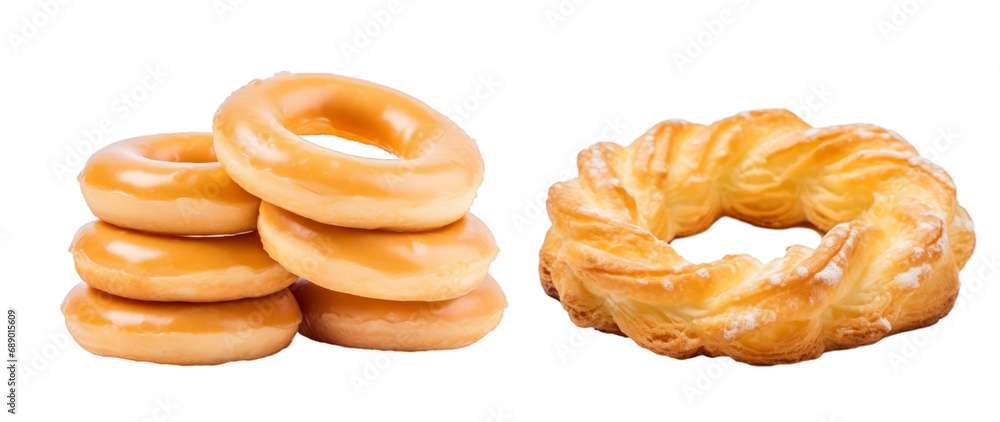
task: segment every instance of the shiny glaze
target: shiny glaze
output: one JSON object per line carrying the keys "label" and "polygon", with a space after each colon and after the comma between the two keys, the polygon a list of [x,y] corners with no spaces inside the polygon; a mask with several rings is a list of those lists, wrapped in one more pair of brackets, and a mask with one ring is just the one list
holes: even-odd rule
{"label": "shiny glaze", "polygon": [[[445,225],[458,219],[467,210],[482,180],[484,163],[475,142],[449,119],[413,97],[375,83],[329,74],[300,74],[280,73],[272,78],[254,81],[233,93],[220,107],[214,119],[215,141],[220,160],[233,179],[256,196],[296,213],[329,224],[370,229],[382,228],[412,231]],[[378,147],[399,157],[390,160],[359,157],[331,150],[305,140],[298,135],[333,135]],[[440,207],[448,208],[445,215],[424,215],[412,222],[414,211],[421,207],[430,214]]]}
{"label": "shiny glaze", "polygon": [[[483,163],[475,143],[459,128],[446,117],[414,98],[386,87],[365,81],[335,75],[286,73],[261,81],[256,81],[235,92],[217,111],[215,130],[222,137],[234,142],[251,157],[253,168],[293,181],[314,192],[335,196],[406,197],[417,198],[432,197],[466,189],[482,174]],[[297,135],[335,135],[381,148],[401,158],[401,161],[358,157],[336,152],[308,142]],[[405,176],[393,182],[387,181],[386,174]]]}
{"label": "shiny glaze", "polygon": [[108,268],[118,268],[136,275],[163,276],[182,275],[199,272],[222,271],[235,266],[244,266],[256,271],[264,271],[278,265],[264,250],[257,232],[226,236],[196,237],[171,236],[151,234],[120,228],[99,220],[84,225],[77,233],[70,248],[74,255],[79,254],[97,265]]}
{"label": "shiny glaze", "polygon": [[239,205],[256,204],[259,200],[248,193],[232,181],[216,160],[213,143],[213,134],[193,132],[151,135],[133,138],[111,144],[94,153],[77,179],[81,184],[103,191],[120,193],[136,200],[169,201],[187,198]]}
{"label": "shiny glaze", "polygon": [[322,254],[332,259],[340,260],[376,270],[390,277],[427,273],[496,256],[498,252],[494,237],[486,225],[471,213],[456,222],[441,228],[423,232],[401,232],[355,229],[322,224],[290,212],[263,201],[260,210],[261,222],[279,231],[311,244]]}
{"label": "shiny glaze", "polygon": [[411,321],[440,321],[457,323],[488,318],[503,310],[507,304],[506,298],[498,283],[488,274],[477,287],[465,295],[456,298],[438,302],[392,301],[367,298],[325,289],[303,279],[299,280],[289,288],[293,293],[306,319],[319,320],[322,315],[330,314],[362,321],[386,321],[392,323]]}
{"label": "shiny glaze", "polygon": [[297,326],[302,318],[293,295],[286,289],[265,297],[213,303],[155,302],[138,301],[108,294],[81,283],[74,287],[63,301],[61,309],[65,317],[93,326],[107,326],[128,333],[173,333],[206,334],[225,332],[233,333],[265,327],[284,327]]}

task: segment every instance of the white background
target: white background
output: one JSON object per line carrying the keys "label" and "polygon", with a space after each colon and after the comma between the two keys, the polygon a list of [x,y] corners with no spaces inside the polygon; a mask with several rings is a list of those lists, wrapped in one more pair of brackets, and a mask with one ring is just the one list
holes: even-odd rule
{"label": "white background", "polygon": [[[998,283],[997,167],[1000,82],[998,3],[912,0],[812,2],[770,0],[681,2],[543,1],[405,1],[387,13],[388,2],[219,2],[70,2],[53,9],[44,1],[4,2],[0,9],[0,116],[3,138],[0,150],[0,271],[3,305],[20,309],[21,384],[18,418],[25,420],[359,420],[663,420],[761,418],[772,420],[959,419],[996,414]],[[502,251],[491,270],[508,295],[509,307],[500,327],[474,346],[455,351],[401,354],[340,348],[297,337],[288,349],[266,359],[207,367],[175,367],[92,356],[68,339],[58,305],[78,279],[66,249],[76,229],[92,219],[74,179],[82,162],[69,151],[89,151],[113,141],[150,133],[208,130],[217,105],[245,82],[284,70],[340,73],[398,88],[453,116],[479,142],[488,170],[473,211],[492,227]],[[707,123],[746,109],[788,107],[816,126],[868,121],[897,131],[951,173],[976,224],[979,245],[964,273],[962,297],[952,314],[932,328],[896,335],[868,347],[831,353],[813,361],[777,367],[751,367],[723,358],[680,361],[650,353],[626,339],[574,328],[557,302],[542,294],[537,277],[537,252],[548,222],[542,211],[546,188],[559,178],[573,177],[576,151],[601,139],[627,143],[659,120],[678,118]],[[712,260],[728,253],[749,252],[764,260],[779,256],[789,243],[817,244],[819,236],[803,229],[769,231],[723,220],[706,233],[674,243],[692,261]],[[84,137],[103,126],[107,131],[96,144]],[[134,108],[123,104],[122,95],[135,95]],[[375,35],[366,41],[356,34],[366,29]]]}

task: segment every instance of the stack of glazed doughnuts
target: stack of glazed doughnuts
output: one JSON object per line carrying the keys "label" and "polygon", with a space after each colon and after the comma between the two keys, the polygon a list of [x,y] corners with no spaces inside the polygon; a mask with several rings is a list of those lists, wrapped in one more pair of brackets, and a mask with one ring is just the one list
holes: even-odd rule
{"label": "stack of glazed doughnuts", "polygon": [[79,177],[85,201],[99,220],[85,225],[77,233],[71,246],[77,272],[85,283],[74,287],[61,305],[70,333],[84,349],[99,355],[170,364],[213,364],[264,357],[285,348],[294,336],[302,316],[288,286],[297,279],[267,255],[254,228],[259,200],[232,182],[215,159],[212,133],[179,133],[140,137],[117,142],[95,153]]}
{"label": "stack of glazed doughnuts", "polygon": [[[478,340],[498,325],[506,305],[505,295],[487,271],[499,251],[487,226],[468,212],[482,179],[484,163],[474,142],[450,120],[412,97],[379,85],[334,75],[282,73],[264,81],[253,81],[226,100],[215,116],[214,133],[162,134],[120,141],[94,153],[79,178],[86,203],[99,219],[80,228],[71,247],[77,271],[84,282],[71,291],[61,306],[70,332],[82,348],[99,355],[170,364],[212,364],[263,357],[287,347],[297,330],[309,338],[342,346],[391,350],[427,350],[463,347]],[[361,158],[322,148],[297,135],[329,134],[379,147],[399,157],[397,161]]]}
{"label": "stack of glazed doughnuts", "polygon": [[[261,199],[258,227],[266,252],[289,271],[301,277],[291,288],[304,314],[300,332],[313,340],[351,347],[409,351],[459,348],[475,342],[498,325],[506,305],[505,295],[487,271],[498,252],[493,236],[483,222],[468,212],[483,178],[483,162],[475,142],[448,118],[404,93],[364,81],[332,75],[283,73],[267,80],[255,81],[233,93],[219,109],[214,120],[215,148],[224,169],[243,188]],[[320,134],[334,135],[380,148],[400,158],[396,160],[363,158],[325,149],[298,136]]]}

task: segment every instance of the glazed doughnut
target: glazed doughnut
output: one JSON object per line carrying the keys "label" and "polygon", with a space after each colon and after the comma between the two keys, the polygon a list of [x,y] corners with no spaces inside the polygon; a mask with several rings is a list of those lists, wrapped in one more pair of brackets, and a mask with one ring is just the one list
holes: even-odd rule
{"label": "glazed doughnut", "polygon": [[175,365],[211,365],[240,360],[251,360],[271,355],[287,347],[292,340],[302,318],[292,294],[286,289],[264,297],[216,303],[146,302],[114,296],[81,283],[70,291],[61,307],[70,335],[87,351],[102,356]]}
{"label": "glazed doughnut", "polygon": [[[219,160],[230,176],[245,189],[266,201],[297,214],[322,223],[346,227],[403,231],[419,231],[440,227],[459,220],[469,210],[483,177],[483,162],[476,143],[449,119],[416,99],[386,87],[360,80],[330,74],[297,74],[281,73],[269,79],[254,81],[233,93],[220,107],[214,118],[215,147]],[[378,147],[397,156],[398,160],[363,158],[323,148],[298,136],[320,134],[332,135]]]}
{"label": "glazed doughnut", "polygon": [[118,226],[154,233],[186,235],[213,235],[245,232],[255,229],[259,199],[251,195],[231,180],[216,160],[212,133],[172,133],[133,138],[114,143],[96,152],[89,160],[78,178],[84,198],[92,212],[100,219]]}
{"label": "glazed doughnut", "polygon": [[455,222],[441,228],[419,233],[355,229],[322,224],[297,215],[263,201],[260,208],[259,229],[265,250],[286,269],[325,288],[355,295],[384,300],[439,301],[464,295],[476,287],[487,273],[490,263],[497,257],[498,249],[490,231],[482,221],[470,214]]}
{"label": "glazed doughnut", "polygon": [[348,347],[384,350],[409,351],[439,350],[460,348],[476,342],[497,326],[502,317],[506,302],[505,295],[492,277],[487,275],[477,287],[465,295],[450,300],[434,302],[390,301],[360,297],[325,289],[302,279],[290,287],[303,313],[303,321],[298,330],[301,334],[314,340]]}
{"label": "glazed doughnut", "polygon": [[[603,142],[582,151],[578,158],[579,178],[553,185],[546,203],[552,225],[541,251],[540,273],[544,290],[559,299],[576,325],[626,335],[642,347],[676,358],[726,355],[743,362],[760,365],[790,363],[819,357],[823,352],[871,344],[891,334],[931,325],[947,314],[955,302],[959,287],[959,272],[972,254],[976,239],[968,213],[958,203],[952,179],[893,132],[872,125],[856,124],[814,129],[787,110],[762,110],[742,113],[707,126],[672,120],[657,125],[627,147]],[[668,244],[673,239],[702,232],[723,216],[770,228],[813,227],[826,234],[817,247],[789,246],[785,257],[764,263],[747,254],[729,255],[709,263],[690,263]]]}
{"label": "glazed doughnut", "polygon": [[211,302],[263,296],[282,290],[297,279],[267,255],[256,232],[225,236],[199,237],[185,237],[149,234],[117,227],[99,220],[84,225],[77,233],[70,247],[78,274],[89,285],[112,294],[138,300],[161,301]]}

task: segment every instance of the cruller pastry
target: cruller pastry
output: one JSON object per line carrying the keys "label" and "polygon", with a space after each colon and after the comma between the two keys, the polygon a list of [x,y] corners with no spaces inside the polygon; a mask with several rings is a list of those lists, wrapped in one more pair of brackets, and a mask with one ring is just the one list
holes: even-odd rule
{"label": "cruller pastry", "polygon": [[216,160],[212,133],[191,132],[149,135],[116,142],[96,152],[89,160],[78,178],[84,198],[94,215],[100,219],[118,226],[155,233],[186,235],[214,235],[239,233],[255,229],[257,213],[260,201],[231,180]]}
{"label": "cruller pastry", "polygon": [[[254,81],[233,93],[219,108],[214,119],[215,146],[218,159],[231,177],[250,193],[284,209],[322,223],[352,228],[418,231],[440,227],[459,220],[469,210],[483,177],[483,162],[475,142],[447,117],[414,98],[389,88],[369,82],[336,75],[279,73],[272,78]],[[391,160],[358,157],[327,149],[299,137],[299,135],[333,135],[378,147],[400,158]]]}
{"label": "cruller pastry", "polygon": [[[552,224],[540,253],[540,276],[546,292],[559,300],[575,324],[627,336],[643,347],[674,358],[727,355],[744,362],[762,365],[796,362],[820,356],[823,352],[873,343],[888,335],[931,325],[948,313],[956,299],[959,287],[958,273],[973,252],[975,241],[972,223],[965,209],[958,205],[952,180],[942,169],[920,157],[915,149],[894,133],[865,123],[814,129],[786,109],[744,112],[707,126],[680,121],[664,121],[626,147],[601,142],[578,154],[579,178],[553,185],[546,204]],[[765,263],[745,254],[729,255],[709,263],[690,263],[669,246],[670,240],[703,232],[723,215],[771,229],[807,225],[825,233],[817,248],[795,245],[781,258]]]}
{"label": "cruller pastry", "polygon": [[356,229],[325,225],[294,214],[263,201],[260,209],[259,228],[264,247],[273,258],[293,273],[325,288],[360,296],[384,300],[436,301],[454,298],[465,294],[475,288],[487,273],[490,263],[497,257],[498,249],[490,231],[482,221],[470,214],[447,226],[423,232],[399,232]]}

